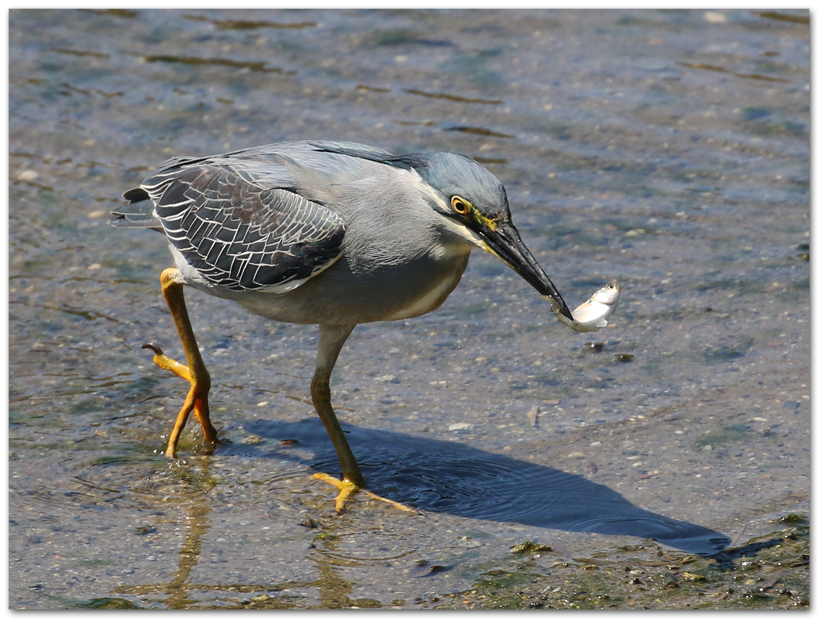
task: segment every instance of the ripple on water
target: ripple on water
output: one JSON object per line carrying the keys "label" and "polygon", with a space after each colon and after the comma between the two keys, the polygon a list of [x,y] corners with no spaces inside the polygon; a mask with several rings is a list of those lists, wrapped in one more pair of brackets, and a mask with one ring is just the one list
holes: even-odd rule
{"label": "ripple on water", "polygon": [[416,552],[418,547],[412,544],[400,533],[387,531],[377,528],[367,528],[357,527],[356,531],[340,533],[325,537],[320,536],[315,539],[313,543],[317,552],[325,557],[351,564],[395,560],[406,557]]}
{"label": "ripple on water", "polygon": [[15,490],[17,501],[73,514],[77,507],[95,510],[103,510],[115,507],[119,509],[140,509],[168,502],[176,503],[196,499],[209,491],[214,482],[203,467],[167,460],[164,456],[146,455],[98,456],[86,454],[76,454],[60,460],[56,467],[62,474],[44,478],[36,478],[23,489]]}

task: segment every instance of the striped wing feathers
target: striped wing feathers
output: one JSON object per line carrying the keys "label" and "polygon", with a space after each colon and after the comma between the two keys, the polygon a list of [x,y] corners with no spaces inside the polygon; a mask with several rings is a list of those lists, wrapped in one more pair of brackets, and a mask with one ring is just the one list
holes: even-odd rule
{"label": "striped wing feathers", "polygon": [[276,177],[269,169],[265,175],[254,174],[259,167],[259,161],[244,167],[236,165],[212,165],[207,160],[177,159],[165,163],[141,185],[154,202],[156,213],[171,244],[198,273],[211,285],[237,291],[265,290],[292,283],[279,290],[289,290],[333,263],[340,254],[345,230],[343,220],[330,209],[304,198],[288,188],[270,185],[269,179]]}

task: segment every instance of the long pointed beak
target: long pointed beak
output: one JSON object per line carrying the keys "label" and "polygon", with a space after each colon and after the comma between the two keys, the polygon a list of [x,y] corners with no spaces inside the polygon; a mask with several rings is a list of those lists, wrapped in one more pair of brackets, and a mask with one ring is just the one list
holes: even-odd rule
{"label": "long pointed beak", "polygon": [[572,320],[572,314],[559,292],[548,276],[537,262],[521,239],[519,233],[514,225],[499,223],[495,229],[484,227],[479,231],[489,250],[515,271],[542,295],[547,297],[551,302],[555,311],[560,313]]}

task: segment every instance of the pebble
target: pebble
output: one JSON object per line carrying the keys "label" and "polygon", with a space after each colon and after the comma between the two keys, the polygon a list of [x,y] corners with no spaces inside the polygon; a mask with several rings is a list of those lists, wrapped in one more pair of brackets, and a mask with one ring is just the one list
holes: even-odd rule
{"label": "pebble", "polygon": [[456,423],[449,425],[448,430],[452,431],[461,430],[471,430],[474,428],[474,424],[465,423]]}
{"label": "pebble", "polygon": [[29,169],[20,172],[16,174],[16,178],[22,181],[30,182],[36,179],[40,175],[34,170]]}
{"label": "pebble", "polygon": [[720,23],[726,23],[726,16],[720,13],[711,11],[704,12],[704,18],[707,22],[715,24]]}

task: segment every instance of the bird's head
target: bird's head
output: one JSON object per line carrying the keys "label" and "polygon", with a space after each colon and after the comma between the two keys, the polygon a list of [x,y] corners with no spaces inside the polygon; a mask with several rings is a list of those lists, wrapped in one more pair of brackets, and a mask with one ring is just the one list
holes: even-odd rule
{"label": "bird's head", "polygon": [[572,314],[557,289],[523,242],[512,220],[505,188],[495,176],[476,162],[466,157],[448,153],[426,153],[403,157],[416,171],[431,191],[430,205],[443,220],[447,228],[468,242],[493,254],[509,266],[541,294],[549,298],[555,310],[572,320]]}

